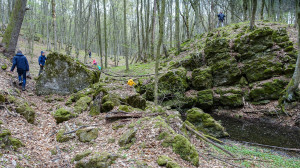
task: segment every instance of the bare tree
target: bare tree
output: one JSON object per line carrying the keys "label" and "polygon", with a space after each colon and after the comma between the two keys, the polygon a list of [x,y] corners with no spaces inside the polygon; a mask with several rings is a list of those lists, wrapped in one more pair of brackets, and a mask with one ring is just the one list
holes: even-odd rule
{"label": "bare tree", "polygon": [[250,29],[253,30],[255,25],[255,18],[257,7],[257,0],[252,0],[252,14],[250,24]]}

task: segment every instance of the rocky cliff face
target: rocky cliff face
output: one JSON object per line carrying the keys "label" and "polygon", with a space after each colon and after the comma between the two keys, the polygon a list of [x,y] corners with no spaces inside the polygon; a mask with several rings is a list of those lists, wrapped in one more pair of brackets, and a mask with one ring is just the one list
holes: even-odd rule
{"label": "rocky cliff face", "polygon": [[[175,62],[170,62],[170,71],[160,77],[159,91],[160,93],[159,98],[165,105],[183,108],[190,108],[195,106],[205,110],[209,111],[215,108],[232,108],[243,107],[245,103],[260,104],[266,104],[273,100],[278,100],[281,93],[288,83],[289,79],[294,71],[297,54],[288,36],[287,27],[280,25],[271,27],[263,26],[258,26],[254,31],[249,30],[249,26],[245,24],[238,24],[215,30],[214,32],[203,34],[181,45],[183,52],[179,54],[185,57]],[[145,97],[150,100],[153,99],[152,93],[153,83],[149,83],[146,87],[136,89],[146,92]],[[137,87],[142,86],[138,84]],[[175,72],[181,72],[180,74]]]}
{"label": "rocky cliff face", "polygon": [[56,53],[52,53],[48,55],[45,67],[45,71],[41,74],[37,80],[36,87],[36,91],[38,95],[54,94],[58,94],[63,95],[73,93],[81,90],[96,82],[99,80],[100,72],[98,71],[94,71],[89,69],[83,64],[78,61],[72,59],[71,57]]}

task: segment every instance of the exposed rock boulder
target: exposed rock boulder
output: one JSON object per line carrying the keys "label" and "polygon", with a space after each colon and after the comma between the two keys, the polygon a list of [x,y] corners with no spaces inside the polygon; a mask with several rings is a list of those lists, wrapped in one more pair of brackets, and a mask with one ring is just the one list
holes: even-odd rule
{"label": "exposed rock boulder", "polygon": [[132,96],[130,96],[126,98],[126,103],[131,106],[135,108],[144,109],[146,108],[146,100],[138,94]]}
{"label": "exposed rock boulder", "polygon": [[210,67],[205,67],[207,68],[202,68],[194,69],[192,75],[192,86],[198,90],[208,89],[212,87],[212,72]]}
{"label": "exposed rock boulder", "polygon": [[92,98],[88,96],[83,96],[85,97],[81,97],[76,103],[74,107],[74,112],[77,114],[79,114],[87,110],[89,106],[90,102],[91,104]]}
{"label": "exposed rock boulder", "polygon": [[57,110],[56,111],[53,115],[56,120],[57,123],[61,123],[70,119],[76,116],[76,115],[67,110],[63,108],[61,108]]}
{"label": "exposed rock boulder", "polygon": [[2,129],[0,126],[0,144],[1,148],[8,148],[12,147],[15,151],[16,150],[19,148],[24,146],[20,140],[16,138],[14,138],[11,136],[11,132],[7,129]]}
{"label": "exposed rock boulder", "polygon": [[201,109],[195,108],[193,108],[187,111],[187,118],[186,120],[193,124],[197,129],[198,130],[204,133],[218,138],[228,136],[228,133],[226,132],[224,127],[218,122],[211,117],[208,113],[204,113]]}
{"label": "exposed rock boulder", "polygon": [[84,159],[77,163],[76,162],[75,168],[109,168],[113,163],[119,156],[114,154],[111,154],[106,152],[102,152],[102,153],[89,154],[89,155],[84,157]]}
{"label": "exposed rock boulder", "polygon": [[129,148],[135,141],[135,137],[137,130],[138,129],[132,129],[130,130],[129,130],[123,134],[119,140],[118,144],[122,147]]}
{"label": "exposed rock boulder", "polygon": [[89,151],[86,151],[82,153],[80,153],[76,155],[75,156],[73,160],[75,161],[79,161],[85,157],[89,156],[92,152],[93,151],[87,150]]}
{"label": "exposed rock boulder", "polygon": [[159,166],[164,166],[168,168],[181,168],[174,160],[165,155],[162,155],[158,157],[157,162]]}
{"label": "exposed rock boulder", "polygon": [[77,138],[78,136],[79,141],[84,142],[89,142],[97,138],[98,136],[98,129],[96,128],[86,128],[84,129],[80,129],[77,131],[76,132]]}
{"label": "exposed rock boulder", "polygon": [[199,91],[197,95],[197,99],[196,103],[197,107],[198,107],[205,110],[211,110],[213,106],[213,91],[210,89],[207,90]]}
{"label": "exposed rock boulder", "polygon": [[223,87],[224,88],[219,87],[221,88],[217,88],[214,92],[214,105],[217,106],[222,106],[234,108],[236,107],[240,107],[244,105],[243,98],[243,91],[239,88],[235,88],[231,87],[227,88]]}
{"label": "exposed rock boulder", "polygon": [[103,113],[111,111],[114,107],[119,105],[121,104],[120,97],[114,94],[109,94],[105,95],[102,99],[101,112]]}
{"label": "exposed rock boulder", "polygon": [[66,130],[61,129],[61,131],[60,129],[56,135],[56,141],[61,143],[69,141],[71,138],[69,135],[64,135],[65,131]]}
{"label": "exposed rock boulder", "polygon": [[72,93],[77,92],[85,88],[94,83],[98,82],[99,78],[100,72],[95,70],[95,71],[90,70],[83,64],[71,58],[71,57],[56,53],[52,53],[48,55],[45,67],[45,71],[38,77],[36,85],[36,91],[38,95],[53,94],[59,94],[63,95]]}
{"label": "exposed rock boulder", "polygon": [[28,123],[29,123],[33,124],[35,120],[35,111],[29,106],[27,102],[24,102],[20,100],[19,100],[14,104],[18,107],[16,107],[16,112],[22,115],[23,116],[24,116]]}

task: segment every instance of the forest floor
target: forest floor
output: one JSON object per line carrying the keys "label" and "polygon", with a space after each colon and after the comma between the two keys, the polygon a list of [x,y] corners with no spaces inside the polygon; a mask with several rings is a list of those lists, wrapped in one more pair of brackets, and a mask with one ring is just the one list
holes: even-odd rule
{"label": "forest floor", "polygon": [[[145,162],[151,167],[159,167],[156,162],[158,155],[166,155],[172,158],[183,167],[194,167],[188,162],[181,159],[179,155],[173,153],[171,148],[163,148],[160,141],[155,138],[159,133],[158,129],[152,126],[156,124],[150,122],[144,125],[143,129],[139,129],[136,136],[137,140],[132,147],[126,150],[120,148],[117,141],[132,123],[138,123],[140,119],[131,119],[127,121],[119,121],[112,123],[106,122],[104,113],[94,117],[89,116],[87,111],[81,114],[76,118],[72,119],[61,124],[57,124],[51,113],[57,109],[62,107],[66,108],[65,103],[68,97],[55,95],[47,96],[37,96],[35,93],[35,80],[28,80],[26,92],[21,92],[20,89],[13,86],[12,81],[17,77],[15,72],[13,75],[8,72],[11,64],[0,54],[0,62],[7,62],[9,68],[5,71],[0,71],[0,92],[12,93],[13,92],[20,92],[19,96],[26,100],[36,112],[36,124],[30,124],[21,116],[13,112],[17,116],[13,116],[3,109],[0,109],[0,120],[3,121],[2,127],[10,130],[13,137],[19,138],[23,142],[25,146],[16,151],[0,149],[0,166],[9,168],[16,167],[74,167],[72,160],[76,154],[81,153],[87,150],[103,152],[104,151],[117,154],[121,156],[111,167],[119,168],[137,167],[141,162]],[[300,158],[291,157],[276,151],[264,148],[250,146],[231,141],[225,141],[224,148],[236,154],[237,159],[231,160],[218,149],[192,136],[190,140],[196,147],[200,155],[200,167],[300,167]],[[99,130],[98,138],[94,141],[90,143],[83,143],[78,141],[75,136],[67,143],[60,143],[56,141],[55,136],[56,132],[62,128],[66,127],[67,124],[73,130],[82,125],[95,125]],[[41,43],[35,43],[34,56],[30,57],[30,70],[33,77],[37,76],[39,69],[37,61],[41,50],[45,50],[46,46]],[[128,73],[132,75],[142,75],[154,72],[154,62],[144,64],[136,64],[130,65],[132,70]],[[119,88],[118,92],[129,94],[135,90],[126,86],[126,79],[120,81],[116,81],[108,83],[108,87],[112,87]],[[111,68],[110,71],[116,73],[125,73],[125,68],[121,58],[120,67]],[[21,36],[19,44],[20,48],[25,54],[26,42]],[[122,128],[115,129],[115,125],[122,125]],[[108,64],[114,64],[110,60]]]}

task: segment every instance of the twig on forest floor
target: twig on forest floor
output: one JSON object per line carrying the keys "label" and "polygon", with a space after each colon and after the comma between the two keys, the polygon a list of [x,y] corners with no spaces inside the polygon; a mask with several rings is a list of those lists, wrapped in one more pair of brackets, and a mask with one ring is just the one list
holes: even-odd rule
{"label": "twig on forest floor", "polygon": [[7,113],[12,116],[14,117],[18,116],[17,115],[13,113],[9,110],[8,109],[5,105],[0,105],[0,107],[4,107],[5,108]]}
{"label": "twig on forest floor", "polygon": [[95,127],[100,125],[92,125],[90,126],[81,126],[78,128],[74,130],[64,133],[63,135],[71,134],[74,133],[80,129],[90,127]]}

